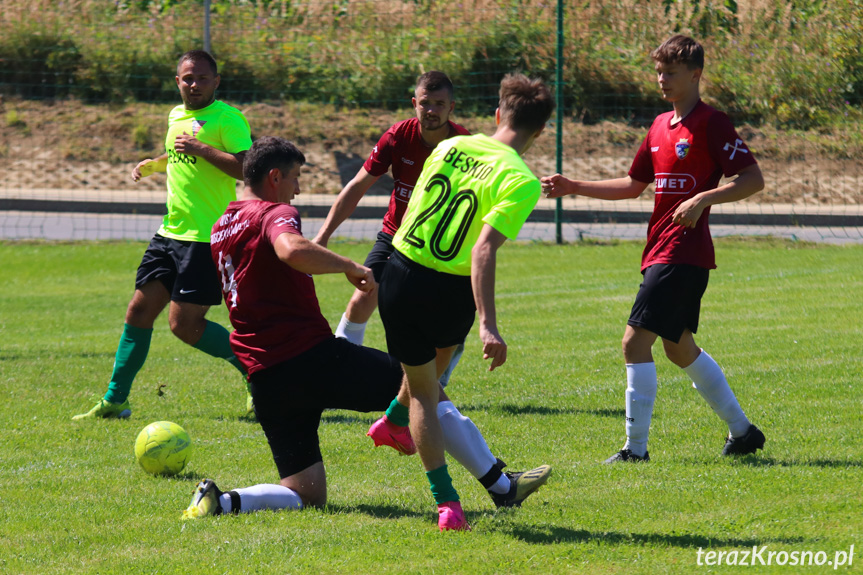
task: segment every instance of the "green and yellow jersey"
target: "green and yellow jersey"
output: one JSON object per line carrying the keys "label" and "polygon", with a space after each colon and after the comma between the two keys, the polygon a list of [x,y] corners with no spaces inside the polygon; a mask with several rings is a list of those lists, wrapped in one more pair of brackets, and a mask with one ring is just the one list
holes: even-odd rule
{"label": "green and yellow jersey", "polygon": [[169,115],[168,128],[165,142],[166,152],[169,156],[167,168],[167,213],[158,232],[162,236],[178,240],[208,242],[213,225],[224,212],[228,204],[236,198],[236,180],[202,158],[178,153],[174,150],[174,140],[184,132],[195,137],[201,142],[224,152],[237,153],[248,150],[252,145],[249,125],[242,112],[218,100],[205,108],[198,110],[186,110],[184,105],[176,106]]}
{"label": "green and yellow jersey", "polygon": [[513,148],[490,137],[481,134],[453,137],[439,144],[426,161],[421,175],[415,187],[402,223],[393,240],[394,247],[408,258],[428,268],[451,274],[469,276],[471,272],[471,251],[485,223],[510,239],[515,238],[540,197],[541,184]]}

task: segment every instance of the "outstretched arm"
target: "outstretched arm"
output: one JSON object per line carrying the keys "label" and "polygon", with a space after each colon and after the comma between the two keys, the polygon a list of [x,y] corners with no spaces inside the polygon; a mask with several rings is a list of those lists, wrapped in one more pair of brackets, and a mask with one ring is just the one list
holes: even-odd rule
{"label": "outstretched arm", "polygon": [[556,198],[571,195],[578,195],[606,200],[632,199],[638,197],[649,184],[632,179],[629,175],[623,178],[595,181],[587,181],[571,180],[559,174],[554,175],[541,177],[542,191],[547,198]]}
{"label": "outstretched arm", "polygon": [[496,263],[496,253],[506,240],[504,235],[487,224],[485,224],[472,251],[472,262],[471,277],[473,294],[480,320],[479,327],[479,333],[483,346],[483,359],[492,359],[489,372],[506,362],[507,346],[497,328],[494,296]]}
{"label": "outstretched arm", "polygon": [[138,182],[141,178],[148,177],[156,172],[163,173],[166,171],[168,160],[168,154],[164,154],[154,159],[146,159],[138,163],[132,171],[131,176],[134,182]]}
{"label": "outstretched arm", "polygon": [[735,179],[720,187],[704,191],[681,203],[676,209],[673,215],[673,222],[685,227],[694,228],[703,212],[708,206],[737,201],[744,199],[760,191],[764,186],[764,180],[760,168],[757,164],[753,164],[740,171]]}
{"label": "outstretched arm", "polygon": [[177,153],[199,157],[205,160],[226,174],[238,180],[243,180],[243,175],[242,166],[246,151],[235,153],[225,152],[203,143],[193,136],[184,132],[175,139],[174,148]]}
{"label": "outstretched arm", "polygon": [[322,226],[312,241],[322,246],[326,247],[329,239],[341,223],[353,213],[361,199],[369,189],[379,178],[368,173],[363,167],[357,174],[341,191],[334,202]]}
{"label": "outstretched arm", "polygon": [[352,261],[308,240],[300,235],[289,233],[282,233],[277,238],[274,246],[276,254],[282,262],[303,273],[312,274],[344,273],[351,284],[361,291],[370,292],[375,289],[376,285],[372,271],[368,268]]}

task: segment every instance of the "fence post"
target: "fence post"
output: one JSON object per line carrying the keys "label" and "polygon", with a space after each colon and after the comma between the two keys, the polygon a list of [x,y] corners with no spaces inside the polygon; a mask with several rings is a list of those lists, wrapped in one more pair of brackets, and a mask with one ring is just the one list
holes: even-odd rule
{"label": "fence post", "polygon": [[203,5],[204,16],[203,29],[203,49],[212,55],[211,45],[210,24],[210,11],[211,0],[204,0]]}
{"label": "fence post", "polygon": [[[563,6],[564,0],[557,0],[557,46],[556,69],[556,102],[557,106],[556,117],[556,173],[562,173],[563,135],[564,107],[564,99],[563,94],[564,90],[563,77],[564,58],[563,51],[564,42],[563,29],[564,17]],[[555,209],[555,235],[557,244],[563,244],[562,227],[562,198],[557,198]]]}

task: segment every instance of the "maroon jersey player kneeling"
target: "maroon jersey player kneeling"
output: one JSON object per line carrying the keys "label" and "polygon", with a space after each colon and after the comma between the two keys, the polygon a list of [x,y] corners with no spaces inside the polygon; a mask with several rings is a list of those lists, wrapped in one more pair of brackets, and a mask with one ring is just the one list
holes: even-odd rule
{"label": "maroon jersey player kneeling", "polygon": [[[700,44],[687,36],[674,35],[651,53],[663,98],[672,104],[674,110],[657,116],[638,152],[626,177],[601,181],[573,181],[558,174],[542,178],[543,192],[549,197],[579,195],[610,200],[634,198],[640,195],[651,181],[655,183],[655,203],[641,265],[643,281],[630,314],[622,344],[626,368],[626,444],[605,463],[648,461],[647,440],[657,388],[657,377],[651,349],[657,337],[661,338],[666,356],[685,371],[695,388],[730,429],[722,455],[749,454],[763,447],[766,437],[747,419],[718,364],[692,338],[698,326],[701,299],[708,283],[709,270],[715,268],[714,249],[708,225],[710,205],[741,200],[763,189],[764,183],[760,168],[727,116],[700,101],[699,86],[704,64],[704,51]],[[720,177],[736,177],[720,187]]]}
{"label": "maroon jersey player kneeling", "polygon": [[229,341],[237,357],[247,370],[257,418],[264,430],[280,477],[280,484],[264,484],[223,493],[209,478],[199,483],[183,518],[269,509],[295,509],[326,504],[326,477],[317,433],[324,408],[347,409],[364,412],[385,410],[399,390],[402,378],[401,366],[386,353],[358,346],[334,336],[318,305],[312,274],[344,273],[350,283],[360,290],[373,290],[376,285],[371,270],[303,238],[298,210],[289,203],[299,191],[298,178],[306,157],[291,143],[279,138],[266,137],[258,139],[246,154],[243,169],[245,187],[238,200],[230,203],[211,231],[211,251],[221,275],[223,293],[233,328]]}

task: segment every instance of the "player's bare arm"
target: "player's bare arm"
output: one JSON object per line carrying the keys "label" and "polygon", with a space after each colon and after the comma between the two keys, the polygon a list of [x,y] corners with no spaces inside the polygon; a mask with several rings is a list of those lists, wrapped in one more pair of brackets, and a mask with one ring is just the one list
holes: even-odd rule
{"label": "player's bare arm", "polygon": [[364,168],[360,168],[359,172],[341,191],[334,202],[322,226],[312,241],[326,248],[330,237],[344,220],[351,215],[364,195],[379,178],[368,173]]}
{"label": "player's bare arm", "polygon": [[743,200],[763,189],[764,181],[760,168],[757,164],[753,164],[740,171],[735,179],[720,187],[704,191],[681,203],[676,209],[673,215],[673,223],[690,228],[694,228],[705,209],[712,205]]}
{"label": "player's bare arm", "polygon": [[225,152],[217,149],[202,142],[190,134],[184,132],[175,139],[174,148],[177,153],[200,157],[231,177],[239,180],[243,180],[242,170],[243,160],[245,156],[245,151],[236,153]]}
{"label": "player's bare arm", "polygon": [[146,159],[139,162],[131,172],[131,176],[134,182],[137,182],[144,177],[148,177],[154,173],[163,173],[166,171],[168,162],[168,154],[164,154],[154,159]]}
{"label": "player's bare arm", "polygon": [[589,181],[571,180],[559,174],[541,178],[542,190],[544,195],[548,198],[555,198],[570,195],[577,195],[606,200],[617,200],[637,198],[649,184],[632,179],[630,176],[614,179],[595,181]]}
{"label": "player's bare arm", "polygon": [[288,233],[280,234],[275,243],[275,251],[280,260],[300,272],[313,275],[317,274],[344,273],[349,282],[361,291],[369,292],[375,289],[377,285],[370,269],[335,253],[296,234]]}
{"label": "player's bare arm", "polygon": [[506,240],[505,236],[489,225],[484,225],[477,241],[472,250],[472,260],[471,275],[472,287],[479,317],[479,333],[483,346],[483,359],[491,359],[489,372],[506,362],[507,346],[497,328],[494,295],[496,263],[496,253]]}

